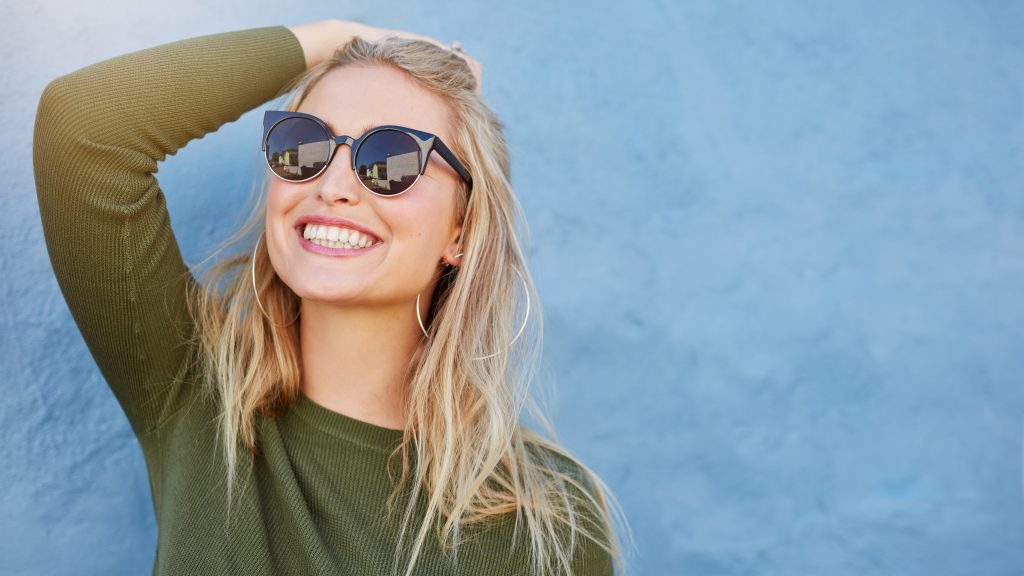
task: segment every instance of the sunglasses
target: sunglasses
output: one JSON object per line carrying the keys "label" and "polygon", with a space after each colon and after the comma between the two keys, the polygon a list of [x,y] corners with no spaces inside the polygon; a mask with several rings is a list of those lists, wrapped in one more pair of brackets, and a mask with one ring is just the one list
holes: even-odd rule
{"label": "sunglasses", "polygon": [[467,170],[440,138],[430,133],[401,126],[385,125],[374,127],[355,140],[347,135],[335,136],[322,119],[309,114],[285,111],[265,111],[262,147],[267,163],[274,175],[288,182],[304,182],[317,177],[326,170],[339,146],[346,144],[350,147],[352,167],[362,185],[372,193],[382,196],[395,196],[411,188],[424,172],[431,152],[436,150],[472,189],[472,180]]}

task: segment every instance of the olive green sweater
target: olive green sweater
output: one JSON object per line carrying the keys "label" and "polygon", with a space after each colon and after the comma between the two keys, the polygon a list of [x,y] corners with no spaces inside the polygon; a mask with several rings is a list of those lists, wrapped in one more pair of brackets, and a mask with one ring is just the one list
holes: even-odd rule
{"label": "olive green sweater", "polygon": [[[387,522],[383,503],[393,487],[386,472],[386,456],[401,440],[402,432],[364,422],[327,409],[302,394],[282,417],[260,420],[257,456],[243,452],[239,468],[252,470],[233,503],[230,526],[226,518],[225,468],[215,428],[216,406],[201,390],[202,379],[194,372],[188,336],[194,334],[185,301],[186,286],[196,281],[182,259],[156,173],[157,163],[187,144],[278,96],[286,82],[306,70],[302,47],[289,29],[275,26],[196,37],[108,59],[53,80],[42,93],[36,120],[32,155],[45,240],[58,283],[86,343],[139,440],[148,470],[158,534],[153,574],[173,575],[225,574],[372,575],[388,573],[397,543],[397,522]],[[458,549],[455,563],[435,539],[429,541],[414,573],[424,575],[504,575],[528,573],[528,543],[522,523],[513,543],[514,515],[507,515]],[[590,540],[580,538],[574,557],[574,571],[581,575],[612,575],[611,557]],[[252,149],[258,151],[259,128],[254,125]]]}

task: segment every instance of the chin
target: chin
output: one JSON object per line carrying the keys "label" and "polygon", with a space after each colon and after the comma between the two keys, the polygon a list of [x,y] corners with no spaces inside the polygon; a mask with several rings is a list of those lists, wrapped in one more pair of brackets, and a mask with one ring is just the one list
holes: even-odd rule
{"label": "chin", "polygon": [[344,286],[336,282],[325,281],[319,282],[310,282],[306,281],[295,285],[289,285],[293,292],[302,299],[306,300],[329,303],[342,303],[358,296],[363,292],[358,287],[350,287]]}

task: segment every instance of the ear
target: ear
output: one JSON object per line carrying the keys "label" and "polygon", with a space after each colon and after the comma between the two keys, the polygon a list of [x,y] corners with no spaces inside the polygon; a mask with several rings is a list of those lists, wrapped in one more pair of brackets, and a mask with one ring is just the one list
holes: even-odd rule
{"label": "ear", "polygon": [[463,252],[461,242],[461,237],[462,229],[461,225],[454,225],[448,243],[442,253],[442,262],[452,266],[456,266],[460,264],[462,260],[461,252]]}

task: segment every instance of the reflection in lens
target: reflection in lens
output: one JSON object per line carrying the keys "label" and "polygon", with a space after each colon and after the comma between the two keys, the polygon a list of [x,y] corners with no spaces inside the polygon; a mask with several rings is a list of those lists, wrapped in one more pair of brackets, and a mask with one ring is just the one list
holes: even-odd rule
{"label": "reflection in lens", "polygon": [[363,142],[358,151],[356,159],[356,173],[365,186],[377,193],[387,195],[397,194],[409,188],[419,176],[420,158],[420,146],[410,135],[393,130],[382,130],[371,135]]}
{"label": "reflection in lens", "polygon": [[327,162],[330,152],[330,137],[321,125],[309,119],[296,117],[283,120],[274,126],[270,132],[267,145],[267,159],[272,170],[283,178],[291,180],[303,180],[311,177],[320,171]]}

